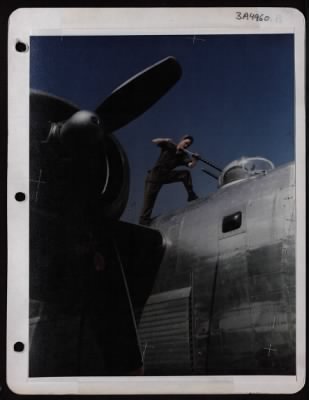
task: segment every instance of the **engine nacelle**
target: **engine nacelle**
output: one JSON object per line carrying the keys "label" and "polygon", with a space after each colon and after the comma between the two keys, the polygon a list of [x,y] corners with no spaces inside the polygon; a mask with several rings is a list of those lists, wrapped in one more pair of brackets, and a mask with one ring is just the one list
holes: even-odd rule
{"label": "engine nacelle", "polygon": [[40,142],[40,149],[36,160],[32,160],[31,176],[32,188],[32,200],[34,208],[58,214],[64,214],[71,211],[73,207],[96,218],[105,217],[112,219],[118,219],[124,211],[128,200],[129,190],[129,164],[125,153],[120,144],[114,136],[104,134],[104,125],[95,113],[87,111],[79,111],[63,122],[51,123],[49,133],[46,140]]}

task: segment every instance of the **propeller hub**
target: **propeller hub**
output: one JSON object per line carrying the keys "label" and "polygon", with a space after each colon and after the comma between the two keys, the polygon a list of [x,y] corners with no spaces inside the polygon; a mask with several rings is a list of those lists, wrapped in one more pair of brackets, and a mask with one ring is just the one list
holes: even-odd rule
{"label": "propeller hub", "polygon": [[65,121],[60,130],[60,140],[63,146],[68,150],[84,150],[89,147],[96,146],[100,142],[102,143],[104,135],[103,128],[99,117],[94,112],[86,111],[79,111],[74,114],[69,119]]}

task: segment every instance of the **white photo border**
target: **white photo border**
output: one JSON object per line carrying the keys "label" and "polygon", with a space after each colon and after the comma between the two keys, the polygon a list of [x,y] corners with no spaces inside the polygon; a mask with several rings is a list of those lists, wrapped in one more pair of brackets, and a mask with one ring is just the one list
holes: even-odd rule
{"label": "white photo border", "polygon": [[[19,394],[233,394],[260,393],[295,393],[305,385],[306,339],[306,298],[305,294],[306,242],[305,220],[306,190],[305,167],[306,163],[305,144],[305,21],[303,16],[298,10],[289,8],[82,8],[55,9],[26,8],[17,10],[10,16],[9,25],[8,56],[8,107],[8,280],[7,355],[7,383],[12,391]],[[28,368],[29,358],[29,166],[29,52],[16,52],[15,47],[18,40],[29,45],[31,36],[99,35],[218,34],[260,34],[293,33],[295,38],[295,138],[296,172],[296,354],[296,376],[193,376],[171,377],[78,377],[29,378]],[[237,12],[246,12],[265,16],[260,21],[252,20],[237,20]],[[23,342],[26,348],[21,352],[14,351],[15,342]],[[17,202],[14,195],[18,192],[26,193],[25,201]]]}

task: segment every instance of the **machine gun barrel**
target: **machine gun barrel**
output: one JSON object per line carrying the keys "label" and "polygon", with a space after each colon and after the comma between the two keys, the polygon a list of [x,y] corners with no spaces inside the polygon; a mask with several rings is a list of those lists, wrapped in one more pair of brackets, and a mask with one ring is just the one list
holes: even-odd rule
{"label": "machine gun barrel", "polygon": [[204,168],[200,169],[205,173],[217,180],[218,179],[218,175],[216,175],[213,173],[209,171]]}
{"label": "machine gun barrel", "polygon": [[200,156],[196,156],[195,153],[188,151],[190,150],[183,149],[184,152],[190,156],[193,157],[197,158],[200,162],[201,161],[206,164],[210,166],[220,172],[222,172],[222,169],[218,167],[212,163],[208,161]]}

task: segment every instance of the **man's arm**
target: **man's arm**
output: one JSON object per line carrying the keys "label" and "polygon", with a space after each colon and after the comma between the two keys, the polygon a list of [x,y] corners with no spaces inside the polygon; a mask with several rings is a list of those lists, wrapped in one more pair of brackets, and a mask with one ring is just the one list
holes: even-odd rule
{"label": "man's arm", "polygon": [[172,141],[172,139],[168,138],[156,138],[152,140],[153,143],[160,146],[161,145],[167,143],[171,143]]}

